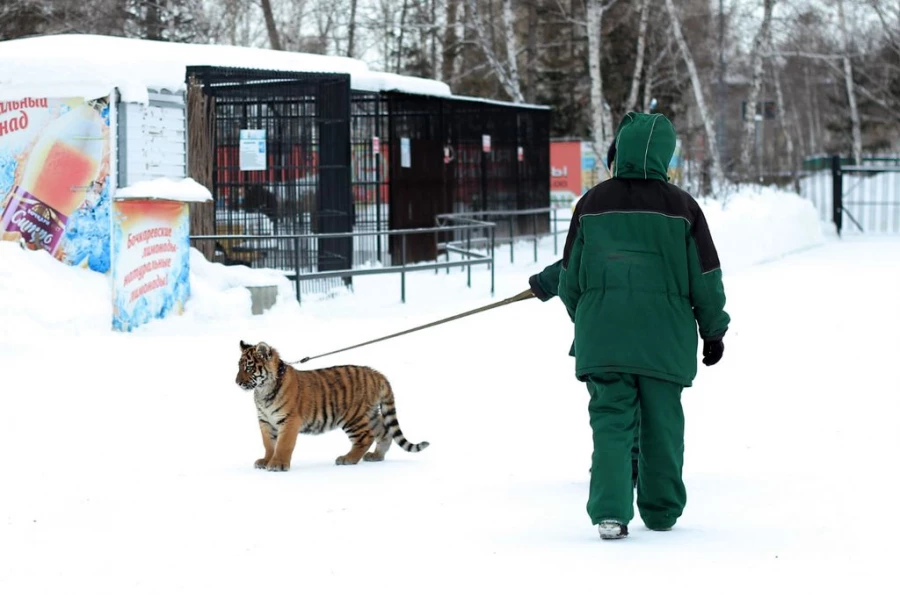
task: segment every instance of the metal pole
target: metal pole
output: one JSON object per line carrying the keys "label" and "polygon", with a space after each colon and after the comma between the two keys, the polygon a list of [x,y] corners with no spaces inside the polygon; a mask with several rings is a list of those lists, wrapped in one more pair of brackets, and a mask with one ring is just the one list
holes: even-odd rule
{"label": "metal pole", "polygon": [[[466,227],[467,235],[467,251],[466,260],[470,262],[471,258],[471,227]],[[467,269],[467,287],[471,288],[471,264],[468,264]]]}
{"label": "metal pole", "polygon": [[[382,163],[380,157],[381,136],[380,135],[380,108],[381,95],[375,98],[375,136],[379,138],[379,152],[373,152],[373,156],[375,167],[376,195],[375,199],[376,215],[376,229],[381,232],[381,169]],[[380,234],[376,236],[377,246],[377,258],[378,262],[382,262],[382,240]]]}
{"label": "metal pole", "polygon": [[533,225],[533,236],[534,248],[534,262],[538,262],[538,246],[537,223],[537,215],[536,213],[532,215]]}
{"label": "metal pole", "polygon": [[495,290],[495,227],[490,227],[490,248],[491,262],[489,266],[491,273],[491,294],[493,297]]}
{"label": "metal pole", "polygon": [[407,234],[401,234],[401,248],[402,252],[401,257],[401,299],[402,303],[405,303],[406,275],[406,242]]}
{"label": "metal pole", "polygon": [[553,222],[553,227],[554,249],[554,255],[558,255],[558,223],[556,209],[552,209],[551,214]]}
{"label": "metal pole", "polygon": [[295,279],[295,290],[298,303],[301,303],[300,286],[300,268],[299,264],[300,242],[300,237],[294,237],[294,257]]}
{"label": "metal pole", "polygon": [[510,215],[509,222],[509,230],[510,252],[510,262],[514,264],[514,239],[513,220]]}
{"label": "metal pole", "polygon": [[836,229],[837,235],[841,237],[843,208],[842,202],[843,198],[843,184],[841,164],[841,158],[839,154],[832,156],[832,198],[833,202],[832,209],[832,216]]}

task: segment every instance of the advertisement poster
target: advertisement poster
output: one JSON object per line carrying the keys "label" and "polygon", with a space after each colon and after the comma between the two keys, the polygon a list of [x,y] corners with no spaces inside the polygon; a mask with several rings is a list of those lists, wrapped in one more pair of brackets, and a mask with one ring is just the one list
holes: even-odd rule
{"label": "advertisement poster", "polygon": [[[610,174],[607,167],[605,154],[599,157],[594,153],[591,143],[586,141],[566,141],[551,141],[550,150],[551,188],[551,199],[553,203],[566,205],[577,201],[582,195],[593,187],[609,178]],[[668,174],[671,183],[678,185],[683,182],[683,163],[681,140],[677,139],[675,151],[669,165]]]}
{"label": "advertisement poster", "polygon": [[113,203],[113,251],[112,274],[113,298],[113,330],[128,332],[150,320],[164,318],[170,314],[181,314],[189,295],[189,208],[187,203],[161,200],[118,200]]}
{"label": "advertisement poster", "polygon": [[582,184],[581,141],[553,141],[550,146],[550,171],[551,175],[550,186],[552,203],[566,205],[580,197],[582,193]]}
{"label": "advertisement poster", "polygon": [[106,273],[109,269],[110,254],[109,229],[110,112],[108,98],[84,102],[82,98],[55,99],[45,98],[24,98],[20,100],[0,101],[0,240],[23,242],[28,248],[45,250],[62,262]]}

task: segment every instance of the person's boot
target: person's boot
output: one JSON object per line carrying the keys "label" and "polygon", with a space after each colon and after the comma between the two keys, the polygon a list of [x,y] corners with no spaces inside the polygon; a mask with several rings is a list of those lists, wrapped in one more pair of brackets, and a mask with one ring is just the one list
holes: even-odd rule
{"label": "person's boot", "polygon": [[628,530],[627,526],[613,520],[603,520],[598,525],[598,532],[602,540],[618,539],[625,538],[628,534]]}

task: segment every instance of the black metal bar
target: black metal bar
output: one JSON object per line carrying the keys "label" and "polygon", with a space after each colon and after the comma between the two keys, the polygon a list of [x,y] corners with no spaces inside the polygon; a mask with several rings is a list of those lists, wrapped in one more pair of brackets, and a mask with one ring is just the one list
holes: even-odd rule
{"label": "black metal bar", "polygon": [[[468,264],[467,269],[467,287],[471,288],[471,261],[467,259]],[[466,229],[467,239],[467,251],[471,253],[471,229]]]}
{"label": "black metal bar", "polygon": [[495,286],[495,227],[491,227],[489,230],[490,238],[490,258],[491,262],[489,266],[490,266],[491,276],[491,295],[494,296]]}
{"label": "black metal bar", "polygon": [[838,236],[840,237],[842,232],[843,196],[843,177],[841,169],[841,159],[839,155],[832,156],[832,198],[833,202],[832,209],[832,219],[835,225]]}
{"label": "black metal bar", "polygon": [[402,303],[405,303],[406,289],[406,242],[407,234],[401,235],[401,263],[402,267],[401,274],[401,299]]}
{"label": "black metal bar", "polygon": [[296,278],[295,279],[295,288],[297,301],[301,303],[300,276],[300,264],[299,260],[300,256],[300,238],[294,238],[294,261]]}

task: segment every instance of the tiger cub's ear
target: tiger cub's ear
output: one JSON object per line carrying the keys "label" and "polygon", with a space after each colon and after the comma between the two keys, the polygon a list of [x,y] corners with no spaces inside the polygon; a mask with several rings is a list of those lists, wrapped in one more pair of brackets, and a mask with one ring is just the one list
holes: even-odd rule
{"label": "tiger cub's ear", "polygon": [[244,351],[252,347],[252,345],[246,343],[242,340],[240,340],[240,347],[242,351]]}
{"label": "tiger cub's ear", "polygon": [[272,348],[264,342],[261,342],[256,345],[256,351],[260,358],[267,360],[271,358],[272,354]]}

